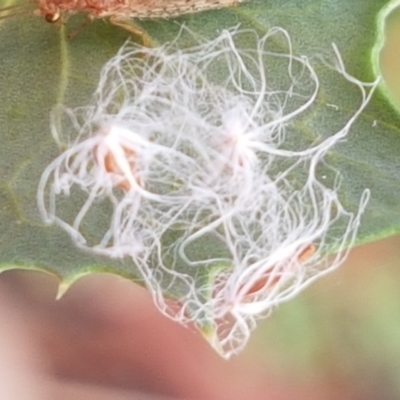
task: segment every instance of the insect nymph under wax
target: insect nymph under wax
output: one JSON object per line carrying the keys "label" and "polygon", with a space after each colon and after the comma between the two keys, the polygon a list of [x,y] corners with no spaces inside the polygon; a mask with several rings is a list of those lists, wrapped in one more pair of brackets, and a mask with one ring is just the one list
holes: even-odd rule
{"label": "insect nymph under wax", "polygon": [[[355,87],[360,94],[360,104],[355,104],[351,116],[347,110],[342,117],[319,98],[320,80],[307,57],[293,54],[289,34],[281,28],[274,28],[261,38],[253,30],[223,30],[217,38],[207,41],[192,35],[199,42],[192,48],[180,48],[178,39],[161,47],[149,48],[127,44],[104,66],[91,105],[74,109],[57,108],[52,115],[52,135],[66,149],[44,169],[38,188],[38,206],[44,222],[58,225],[68,232],[76,246],[92,253],[111,257],[132,259],[159,309],[166,315],[182,323],[194,323],[218,352],[227,359],[244,347],[258,318],[268,315],[275,306],[292,298],[308,284],[341,264],[355,238],[369,195],[368,189],[361,194],[358,209],[350,212],[342,206],[338,192],[340,172],[328,167],[333,179],[325,180],[317,172],[330,150],[350,133],[351,128],[368,103],[377,84],[360,82],[346,72],[338,51],[334,45],[336,65],[326,68],[344,84]],[[314,115],[315,108],[337,123],[327,132],[315,132],[309,141],[304,141],[304,132],[296,130],[297,122]],[[180,307],[171,307],[167,299],[172,293]],[[337,255],[326,258],[333,248]],[[180,35],[192,34],[184,28]]]}

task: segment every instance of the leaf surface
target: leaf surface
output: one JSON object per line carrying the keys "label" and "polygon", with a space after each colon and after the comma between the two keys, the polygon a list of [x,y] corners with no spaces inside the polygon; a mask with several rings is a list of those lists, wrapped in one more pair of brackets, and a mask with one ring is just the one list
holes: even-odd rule
{"label": "leaf surface", "polygon": [[[127,32],[102,20],[96,20],[71,40],[66,39],[66,31],[71,32],[79,25],[81,16],[68,19],[65,29],[61,29],[32,14],[27,15],[0,20],[0,139],[0,268],[4,270],[15,268],[39,269],[49,271],[60,277],[65,287],[80,276],[96,271],[107,271],[133,279],[138,279],[137,271],[129,261],[117,261],[87,253],[74,247],[68,235],[58,226],[47,226],[41,221],[36,204],[37,187],[43,169],[60,153],[51,136],[49,126],[50,111],[58,102],[72,108],[88,104],[96,86],[102,65],[114,55],[129,36]],[[373,81],[378,70],[377,58],[383,39],[383,24],[379,12],[390,3],[386,0],[253,0],[238,7],[177,18],[169,21],[159,20],[137,23],[148,33],[154,44],[163,43],[176,37],[182,23],[202,37],[215,37],[220,30],[240,24],[242,28],[252,28],[263,34],[273,27],[280,26],[287,30],[292,40],[294,54],[319,59],[333,60],[332,42],[338,47],[348,72],[364,82]],[[327,155],[327,163],[340,171],[343,175],[340,190],[344,206],[351,210],[356,210],[363,188],[371,189],[371,199],[362,221],[358,242],[369,242],[400,231],[400,117],[388,99],[383,84],[352,128],[347,140],[336,147]],[[316,68],[322,84],[316,115],[307,127],[306,133],[310,140],[332,133],[333,126],[343,124],[360,101],[359,92],[335,71],[319,62]],[[299,135],[304,135],[304,127],[298,126]],[[330,110],[327,104],[336,105]]]}

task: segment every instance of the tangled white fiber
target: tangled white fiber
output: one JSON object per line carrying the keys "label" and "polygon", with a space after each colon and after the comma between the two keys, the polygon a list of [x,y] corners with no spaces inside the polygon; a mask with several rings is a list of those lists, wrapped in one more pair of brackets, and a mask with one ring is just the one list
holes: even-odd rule
{"label": "tangled white fiber", "polygon": [[[319,135],[290,145],[291,130],[295,121],[310,112],[319,92],[320,80],[307,57],[293,55],[289,34],[281,28],[273,28],[261,39],[254,31],[236,28],[222,31],[218,37],[208,41],[199,39],[185,29],[181,31],[197,41],[195,46],[181,50],[178,39],[156,49],[127,44],[104,67],[90,106],[61,110],[68,126],[62,129],[57,120],[60,110],[53,112],[52,133],[56,140],[68,147],[44,170],[38,189],[38,206],[45,223],[57,224],[67,231],[78,247],[113,258],[131,258],[138,269],[157,306],[164,314],[182,323],[194,323],[219,353],[226,359],[244,347],[259,317],[268,315],[275,306],[292,298],[310,282],[336,268],[344,259],[355,238],[369,195],[366,189],[361,196],[358,211],[350,212],[343,208],[338,196],[339,173],[331,168],[333,179],[325,180],[317,172],[326,153],[349,133],[350,128],[367,104],[377,83],[361,83],[346,72],[336,46],[336,71],[360,92],[361,103],[340,129],[325,137]],[[284,50],[276,51],[277,42]],[[326,258],[334,250],[336,255]]]}

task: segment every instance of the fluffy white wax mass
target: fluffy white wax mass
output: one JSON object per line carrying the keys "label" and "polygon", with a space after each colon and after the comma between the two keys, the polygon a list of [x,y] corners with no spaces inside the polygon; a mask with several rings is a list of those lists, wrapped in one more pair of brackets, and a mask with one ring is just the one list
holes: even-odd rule
{"label": "fluffy white wax mass", "polygon": [[[292,298],[311,282],[342,264],[354,240],[369,196],[368,190],[363,191],[357,212],[347,211],[341,204],[335,182],[331,188],[318,176],[317,168],[328,151],[349,134],[351,126],[367,105],[377,83],[363,83],[348,75],[335,45],[337,73],[360,91],[361,102],[340,128],[303,147],[289,144],[288,131],[298,118],[313,110],[320,88],[319,77],[306,57],[293,55],[289,34],[281,28],[274,28],[261,38],[254,31],[235,29],[222,31],[214,40],[199,40],[195,46],[180,49],[179,40],[154,49],[127,44],[104,67],[91,104],[73,110],[66,108],[62,110],[71,122],[67,148],[44,171],[38,188],[38,205],[44,222],[57,224],[67,231],[76,245],[89,251],[115,258],[128,257],[133,260],[161,312],[182,323],[194,323],[219,353],[227,358],[244,347],[258,318],[268,315],[275,306]],[[96,207],[108,203],[105,228],[96,230],[98,236],[89,233]],[[52,118],[52,133],[59,143],[66,135]],[[75,215],[62,209],[71,203],[78,204]],[[167,296],[175,295],[178,306],[171,306]],[[272,50],[272,43],[280,43],[282,51]],[[238,45],[245,37],[248,48]],[[333,248],[337,255],[326,258]],[[183,28],[181,35],[191,33]]]}

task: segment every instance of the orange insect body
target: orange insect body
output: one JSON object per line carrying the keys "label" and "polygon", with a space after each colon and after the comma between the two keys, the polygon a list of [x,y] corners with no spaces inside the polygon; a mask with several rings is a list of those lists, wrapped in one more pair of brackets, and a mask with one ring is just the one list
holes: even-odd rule
{"label": "orange insect body", "polygon": [[[262,290],[266,287],[272,287],[278,283],[281,277],[278,273],[275,277],[271,277],[269,272],[268,272],[256,282],[254,284],[247,292],[246,296],[252,295]],[[298,255],[297,260],[299,263],[303,263],[306,261],[315,253],[316,249],[315,245],[309,245],[304,248],[300,254]]]}
{"label": "orange insect body", "polygon": [[78,12],[85,12],[92,18],[107,18],[107,17],[120,19],[127,18],[141,18],[145,19],[174,17],[179,15],[232,6],[234,6],[245,0],[37,0],[38,8],[34,14],[43,15],[48,22],[54,22],[64,15],[68,15]]}
{"label": "orange insect body", "polygon": [[[124,176],[123,172],[119,166],[112,152],[108,152],[104,158],[104,166],[106,171],[115,175],[120,178],[116,186],[125,191],[129,191],[132,186],[128,179]],[[138,185],[143,187],[144,185],[143,181],[140,176],[138,172],[137,166],[135,160],[135,153],[131,150],[123,147],[123,152],[124,152],[132,172]]]}

